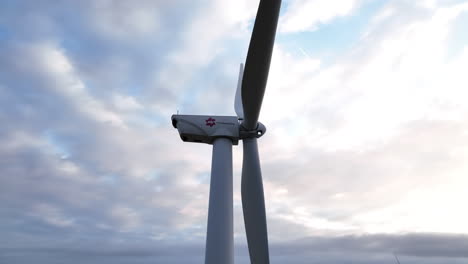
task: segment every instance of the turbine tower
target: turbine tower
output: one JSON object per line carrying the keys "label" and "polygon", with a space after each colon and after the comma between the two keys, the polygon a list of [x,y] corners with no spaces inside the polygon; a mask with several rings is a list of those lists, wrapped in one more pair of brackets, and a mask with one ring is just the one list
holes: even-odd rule
{"label": "turbine tower", "polygon": [[258,121],[261,106],[267,82],[277,25],[282,0],[260,0],[259,6],[250,42],[244,70],[241,64],[235,100],[235,109],[237,116],[173,115],[171,119],[174,127],[178,129],[181,139],[185,142],[207,143],[213,145],[206,246],[205,253],[205,264],[234,264],[233,237],[233,190],[232,145],[237,145],[239,140],[243,140],[243,160],[241,186],[242,202],[247,241],[251,263],[260,264],[269,263],[269,255],[267,229],[264,195],[257,141],[266,131],[265,126]]}

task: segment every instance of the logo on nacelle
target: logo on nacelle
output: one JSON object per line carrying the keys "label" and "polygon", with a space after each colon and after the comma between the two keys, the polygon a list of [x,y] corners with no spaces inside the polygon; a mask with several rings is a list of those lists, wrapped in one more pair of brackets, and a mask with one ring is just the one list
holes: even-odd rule
{"label": "logo on nacelle", "polygon": [[217,124],[216,123],[215,120],[216,122],[216,120],[210,117],[210,119],[209,117],[206,121],[205,119],[206,123],[206,126],[208,126],[212,127]]}

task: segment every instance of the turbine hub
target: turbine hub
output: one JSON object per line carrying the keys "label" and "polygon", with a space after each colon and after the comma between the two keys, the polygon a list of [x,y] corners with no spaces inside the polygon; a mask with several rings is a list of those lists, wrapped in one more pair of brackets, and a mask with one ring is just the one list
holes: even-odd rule
{"label": "turbine hub", "polygon": [[240,125],[240,129],[239,133],[240,139],[255,138],[259,138],[264,135],[266,131],[266,127],[260,122],[258,122],[257,125],[256,129],[252,130],[247,130],[244,126]]}

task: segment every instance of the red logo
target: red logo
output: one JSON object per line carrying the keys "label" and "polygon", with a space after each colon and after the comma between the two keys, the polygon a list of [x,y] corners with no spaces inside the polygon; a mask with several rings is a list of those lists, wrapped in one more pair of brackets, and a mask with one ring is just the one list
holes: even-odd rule
{"label": "red logo", "polygon": [[216,120],[210,117],[210,119],[209,117],[206,121],[205,119],[206,123],[206,126],[208,126],[212,127],[217,124],[215,122]]}

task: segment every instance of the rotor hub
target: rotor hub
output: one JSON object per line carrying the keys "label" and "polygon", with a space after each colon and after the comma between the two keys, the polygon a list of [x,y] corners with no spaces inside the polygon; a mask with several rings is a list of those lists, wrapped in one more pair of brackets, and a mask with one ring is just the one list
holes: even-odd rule
{"label": "rotor hub", "polygon": [[259,138],[264,135],[266,131],[266,127],[260,122],[258,122],[256,128],[252,130],[248,130],[241,124],[239,127],[239,139],[258,138]]}

